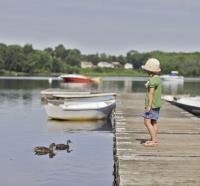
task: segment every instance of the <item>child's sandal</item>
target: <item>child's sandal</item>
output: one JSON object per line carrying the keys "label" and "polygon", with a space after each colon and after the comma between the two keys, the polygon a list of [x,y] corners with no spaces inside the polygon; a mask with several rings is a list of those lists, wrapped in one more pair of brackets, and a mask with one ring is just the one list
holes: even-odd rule
{"label": "child's sandal", "polygon": [[158,145],[158,142],[148,141],[146,141],[143,145],[146,147],[154,147]]}

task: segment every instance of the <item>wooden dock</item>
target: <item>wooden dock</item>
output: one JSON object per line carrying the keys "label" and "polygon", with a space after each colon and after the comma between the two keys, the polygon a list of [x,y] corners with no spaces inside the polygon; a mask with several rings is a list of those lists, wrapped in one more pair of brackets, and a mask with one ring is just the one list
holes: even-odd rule
{"label": "wooden dock", "polygon": [[199,186],[200,184],[200,118],[195,117],[179,108],[163,101],[163,105],[160,116],[159,125],[160,127],[158,136],[159,146],[155,147],[145,147],[141,144],[145,139],[149,139],[149,136],[143,123],[143,119],[142,115],[144,110],[144,94],[136,93],[130,94],[122,94],[118,96],[116,115],[116,119],[114,131],[114,158],[115,162],[114,166],[115,170],[115,185],[124,186]]}

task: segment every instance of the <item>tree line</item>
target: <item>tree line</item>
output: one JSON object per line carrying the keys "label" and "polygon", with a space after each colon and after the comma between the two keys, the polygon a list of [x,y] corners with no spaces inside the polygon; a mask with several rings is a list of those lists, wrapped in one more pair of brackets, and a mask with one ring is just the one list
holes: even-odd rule
{"label": "tree line", "polygon": [[[167,52],[157,51],[147,52],[141,53],[135,50],[131,50],[125,55],[121,55],[117,56],[113,55],[108,55],[104,53],[100,54],[82,54],[80,50],[76,49],[67,49],[64,45],[60,44],[54,48],[46,48],[42,50],[34,49],[31,44],[27,44],[23,46],[17,45],[8,45],[1,43],[0,46],[0,71],[6,71],[23,72],[27,74],[34,74],[67,73],[77,73],[81,72],[80,65],[81,61],[89,61],[96,65],[99,61],[104,61],[111,62],[116,61],[120,62],[122,66],[126,63],[130,63],[134,66],[134,71],[141,71],[141,66],[145,63],[147,59],[153,57],[159,59],[161,66],[163,75],[173,70],[177,70],[181,74],[185,76],[200,76],[200,52],[194,52],[190,53],[182,52]],[[98,68],[94,71],[100,72],[104,72],[104,69],[98,69]],[[111,70],[115,72],[115,69]]]}

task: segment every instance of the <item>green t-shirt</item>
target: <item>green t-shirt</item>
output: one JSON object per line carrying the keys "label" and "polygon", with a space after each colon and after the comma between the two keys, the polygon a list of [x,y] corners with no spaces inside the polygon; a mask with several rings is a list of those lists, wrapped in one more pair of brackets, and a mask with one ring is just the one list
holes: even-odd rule
{"label": "green t-shirt", "polygon": [[155,108],[160,108],[161,106],[161,81],[159,76],[158,75],[154,75],[156,76],[151,77],[147,83],[147,92],[145,98],[145,107],[147,107],[148,103],[148,93],[150,88],[154,88],[155,89],[153,103],[152,101],[152,106],[153,110]]}

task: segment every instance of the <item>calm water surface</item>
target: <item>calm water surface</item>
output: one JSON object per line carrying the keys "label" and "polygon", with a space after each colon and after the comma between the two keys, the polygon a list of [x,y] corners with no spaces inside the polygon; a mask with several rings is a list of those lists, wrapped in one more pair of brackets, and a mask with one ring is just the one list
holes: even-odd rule
{"label": "calm water surface", "polygon": [[[146,80],[145,78],[103,78],[101,85],[81,86],[67,85],[55,80],[50,86],[47,79],[28,79],[20,78],[16,79],[2,78],[0,80],[0,129],[1,153],[0,163],[1,167],[0,180],[1,185],[17,185],[21,186],[25,185],[34,186],[52,186],[56,185],[85,186],[111,186],[113,181],[112,171],[113,173],[112,136],[110,124],[105,121],[93,122],[68,122],[48,121],[45,111],[40,101],[40,91],[49,88],[56,88],[60,87],[75,91],[86,90],[95,90],[119,92],[145,92],[144,84]],[[65,143],[68,138],[73,142],[71,146],[72,150],[69,154],[65,151],[57,152],[53,158],[49,158],[48,155],[40,156],[34,155],[33,148],[38,145],[43,145],[48,146],[51,142],[60,143]],[[200,81],[186,81],[183,85],[175,84],[167,84],[163,85],[163,91],[167,94],[173,93],[184,94],[200,95]]]}

